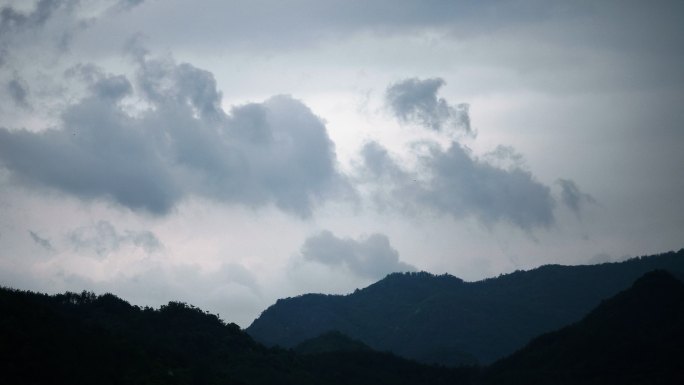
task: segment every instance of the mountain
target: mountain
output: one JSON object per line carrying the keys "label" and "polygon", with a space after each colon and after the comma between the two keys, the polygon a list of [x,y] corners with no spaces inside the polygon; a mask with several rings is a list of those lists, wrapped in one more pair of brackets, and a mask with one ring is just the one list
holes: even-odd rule
{"label": "mountain", "polygon": [[470,383],[471,371],[427,366],[386,353],[375,352],[369,349],[353,351],[337,350],[303,355],[280,349],[271,349],[259,344],[234,324],[226,324],[216,316],[184,303],[172,302],[158,309],[135,307],[111,294],[98,296],[87,292],[79,294],[69,293],[52,296],[0,288],[0,383],[5,384],[214,384],[322,384],[445,384],[456,385]]}
{"label": "mountain", "polygon": [[[538,384],[576,385],[583,384],[640,384],[671,385],[684,383],[681,361],[684,356],[684,284],[667,271],[657,270],[642,276],[628,289],[601,303],[578,322],[534,339],[517,352],[486,367],[447,368],[425,365],[390,354],[374,351],[362,343],[337,332],[327,333],[302,343],[294,350],[268,348],[256,342],[234,324],[226,324],[215,316],[183,303],[172,302],[158,309],[135,307],[111,294],[97,296],[88,292],[47,295],[0,288],[0,384],[233,384],[370,385],[437,384],[441,385]],[[452,284],[452,279],[442,282]]]}
{"label": "mountain", "polygon": [[367,345],[360,341],[351,338],[337,331],[331,331],[303,342],[296,346],[293,350],[298,353],[303,354],[313,354],[335,352],[349,352],[366,351],[371,350]]}
{"label": "mountain", "polygon": [[423,362],[452,365],[480,363],[488,364],[521,348],[533,337],[562,327],[579,320],[604,299],[612,296],[630,286],[638,277],[654,269],[668,270],[679,277],[684,277],[684,249],[677,252],[635,258],[624,262],[582,266],[547,265],[528,271],[520,271],[477,282],[465,282],[458,278],[448,275],[435,276],[428,273],[395,273],[365,288],[348,295],[333,295],[311,294],[279,300],[260,315],[246,330],[256,340],[269,346],[293,347],[304,341],[335,329],[377,350],[386,351]]}
{"label": "mountain", "polygon": [[631,288],[605,301],[581,321],[558,331],[543,335],[533,340],[523,349],[491,366],[483,377],[484,384],[671,384],[684,384],[684,374],[681,365],[684,354],[684,284],[663,270],[649,273],[637,280]]}

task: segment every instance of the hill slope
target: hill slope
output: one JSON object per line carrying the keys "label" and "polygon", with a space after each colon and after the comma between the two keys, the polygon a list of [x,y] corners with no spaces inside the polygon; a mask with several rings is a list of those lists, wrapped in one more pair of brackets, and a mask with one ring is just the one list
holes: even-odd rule
{"label": "hill slope", "polygon": [[98,296],[86,292],[51,296],[0,288],[0,382],[4,384],[48,384],[59,383],[82,384],[350,384],[435,384],[466,385],[550,383],[563,385],[588,384],[684,384],[681,360],[684,356],[684,284],[662,270],[649,273],[635,282],[631,288],[603,302],[580,322],[537,338],[520,351],[483,369],[472,368],[452,369],[427,366],[386,353],[379,353],[339,333],[328,333],[300,345],[298,349],[304,353],[267,348],[255,342],[235,325],[222,323],[217,317],[185,304],[172,302],[158,310],[133,306],[110,294]]}
{"label": "hill slope", "polygon": [[345,352],[366,351],[371,350],[367,345],[360,341],[351,338],[337,331],[331,331],[298,344],[293,350],[300,354],[313,354],[335,352]]}
{"label": "hill slope", "polygon": [[680,277],[684,276],[684,250],[633,259],[624,262],[587,266],[568,266],[550,265],[527,271],[520,271],[483,281],[468,283],[449,275],[436,276],[426,273],[391,274],[381,281],[346,296],[311,294],[279,300],[265,311],[246,330],[255,339],[269,346],[293,347],[307,339],[315,337],[327,331],[337,330],[378,350],[387,350],[408,358],[450,365],[475,362],[490,363],[520,348],[535,336],[567,325],[580,319],[603,300],[630,286],[638,277],[654,269],[665,269]]}
{"label": "hill slope", "polygon": [[500,384],[684,384],[684,373],[681,369],[681,361],[684,357],[684,284],[665,271],[654,271],[637,280],[631,288],[605,301],[581,321],[558,331],[543,335],[535,339],[523,349],[491,366],[484,377],[485,383]]}
{"label": "hill slope", "polygon": [[425,366],[390,354],[371,351],[341,352],[301,355],[288,351],[267,348],[255,342],[236,325],[224,323],[215,316],[183,303],[172,302],[158,310],[133,306],[110,294],[99,296],[85,292],[78,294],[70,293],[52,296],[0,288],[0,383],[5,384],[242,384],[417,384],[463,384],[469,382],[470,371]]}

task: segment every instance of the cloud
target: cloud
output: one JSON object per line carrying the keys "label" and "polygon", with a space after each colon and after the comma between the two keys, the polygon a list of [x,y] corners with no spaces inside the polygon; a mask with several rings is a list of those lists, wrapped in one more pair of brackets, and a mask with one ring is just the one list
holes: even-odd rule
{"label": "cloud", "polygon": [[230,282],[238,284],[251,289],[254,293],[259,294],[261,290],[256,278],[252,272],[246,269],[243,265],[235,263],[223,263],[217,272],[211,275],[212,279],[224,283]]}
{"label": "cloud", "polygon": [[54,251],[54,249],[49,239],[43,238],[38,235],[34,232],[30,230],[29,229],[29,234],[32,240],[37,244],[43,248],[48,251]]}
{"label": "cloud", "polygon": [[131,246],[141,248],[147,253],[152,253],[163,248],[162,244],[158,239],[155,234],[149,231],[136,231],[126,230],[121,233],[108,221],[99,221],[94,225],[81,227],[71,231],[68,238],[74,249],[78,251],[87,250],[94,251],[98,256],[103,257],[111,253],[119,250],[125,246]]}
{"label": "cloud", "polygon": [[[370,190],[372,198],[379,208],[391,207],[414,213],[427,209],[439,213],[448,214],[458,219],[473,217],[488,225],[500,222],[507,222],[525,230],[550,226],[554,221],[555,202],[549,187],[538,181],[524,166],[524,157],[509,146],[499,145],[495,150],[478,157],[456,140],[452,139],[445,148],[433,140],[412,141],[410,147],[414,162],[404,158],[400,161],[396,160],[377,142],[367,143],[360,152],[361,164],[356,171],[358,181]],[[466,108],[453,107],[447,100],[437,97],[437,91],[446,83],[440,77],[423,80],[411,78],[387,87],[386,98],[387,104],[400,121],[417,123],[433,130],[461,128],[470,133],[470,120]]]}
{"label": "cloud", "polygon": [[186,63],[177,64],[171,59],[155,60],[140,58],[137,82],[139,91],[134,96],[142,99],[149,107],[130,114],[120,101],[134,90],[129,80],[122,75],[104,74],[92,65],[73,68],[66,76],[78,75],[88,84],[89,94],[63,112],[59,127],[37,132],[0,128],[0,163],[22,182],[54,188],[86,200],[105,199],[135,210],[141,209],[157,215],[167,214],[185,196],[198,195],[229,203],[257,207],[273,204],[285,211],[304,217],[310,216],[315,204],[343,190],[350,191],[344,178],[337,170],[335,149],[322,120],[301,102],[287,95],[275,96],[263,102],[236,106],[227,115],[221,107],[221,97],[212,74]]}
{"label": "cloud", "polygon": [[149,101],[157,105],[165,106],[178,104],[191,107],[200,118],[205,118],[223,114],[220,105],[222,96],[216,86],[216,82],[211,72],[195,67],[188,63],[177,64],[171,59],[160,59],[152,60],[147,58],[146,53],[135,46],[139,44],[134,41],[128,49],[138,62],[139,68],[137,75],[137,80],[144,95]]}
{"label": "cloud", "polygon": [[[56,48],[58,52],[63,52],[67,48],[75,29],[83,28],[84,24],[78,22],[75,18],[75,2],[58,0],[38,0],[33,9],[27,12],[22,11],[10,6],[0,7],[0,49],[4,54],[4,59],[14,55],[15,51],[22,51],[25,47],[38,45],[47,50],[52,50]],[[21,69],[21,64],[27,63],[18,63],[17,70]],[[42,46],[43,42],[49,42],[47,46]],[[34,56],[31,60],[37,60]]]}
{"label": "cloud", "polygon": [[555,204],[549,187],[537,181],[531,173],[514,164],[507,168],[500,168],[484,159],[479,159],[457,142],[452,142],[446,151],[435,144],[427,142],[427,153],[418,156],[418,166],[412,171],[405,168],[389,156],[386,150],[376,143],[366,145],[361,153],[364,167],[360,170],[374,177],[363,180],[380,195],[375,200],[380,202],[387,201],[404,209],[409,209],[415,204],[415,211],[426,208],[458,218],[474,216],[487,225],[502,221],[510,223],[526,230],[551,225],[554,221],[553,211]]}
{"label": "cloud", "polygon": [[168,212],[181,195],[171,172],[158,152],[151,133],[141,129],[138,121],[124,114],[109,102],[94,97],[69,108],[63,115],[63,127],[36,132],[0,128],[0,161],[19,181],[54,188],[84,199],[101,198],[111,200],[132,209],[144,209],[153,213]]}
{"label": "cloud", "polygon": [[401,167],[383,146],[376,141],[365,143],[360,152],[361,162],[355,171],[358,185],[370,187],[369,197],[374,205],[374,208],[383,211],[399,210],[407,213],[413,211],[420,197],[422,191],[418,180],[419,176],[412,172]]}
{"label": "cloud", "polygon": [[7,83],[7,90],[12,100],[17,106],[28,109],[30,105],[28,101],[28,87],[26,83],[21,79],[16,76]]}
{"label": "cloud", "polygon": [[574,181],[567,179],[558,179],[557,182],[561,188],[561,199],[564,204],[574,212],[578,213],[587,205],[596,203],[596,200],[590,195],[581,191]]}
{"label": "cloud", "polygon": [[[31,114],[29,119],[54,121],[55,115],[62,111],[63,107],[75,98],[73,82],[64,82],[59,75],[68,67],[85,57],[94,60],[119,54],[122,39],[132,33],[127,29],[120,33],[109,30],[102,32],[95,31],[98,26],[113,26],[112,21],[133,13],[128,11],[141,2],[134,0],[107,0],[89,1],[67,0],[0,1],[0,69],[0,97],[16,102],[0,109],[4,119],[8,116],[28,116],[27,112]],[[18,106],[30,111],[15,111]],[[102,54],[92,54],[95,50]]]}
{"label": "cloud", "polygon": [[117,4],[117,6],[122,8],[126,10],[128,10],[137,6],[143,3],[146,0],[119,0]]}
{"label": "cloud", "polygon": [[414,267],[399,260],[399,254],[390,244],[388,237],[383,234],[376,233],[358,240],[337,237],[329,231],[324,231],[306,239],[301,249],[301,255],[304,260],[311,261],[334,267],[344,267],[353,273],[362,277],[374,279],[382,278],[388,273],[400,271],[415,271]]}
{"label": "cloud", "polygon": [[85,83],[92,96],[104,100],[109,100],[115,102],[133,93],[133,87],[130,81],[124,76],[105,73],[103,69],[91,63],[85,64],[79,63],[67,69],[64,73],[65,77],[70,80],[79,80]]}
{"label": "cloud", "polygon": [[[5,42],[12,37],[25,32],[31,32],[44,27],[57,18],[60,23],[65,23],[64,17],[68,16],[68,23],[67,30],[74,27],[81,28],[94,21],[98,17],[106,14],[108,10],[121,11],[127,11],[142,3],[145,0],[104,0],[97,4],[70,0],[38,0],[30,11],[23,11],[11,6],[4,6],[0,8],[0,36],[6,38],[0,40]],[[79,19],[81,11],[86,17]],[[60,36],[58,41],[63,41],[65,36]],[[93,12],[99,8],[99,12]]]}
{"label": "cloud", "polygon": [[118,100],[132,93],[132,85],[124,75],[116,75],[103,78],[99,80],[94,84],[92,86],[94,93],[99,97],[104,99],[109,98],[113,100]]}
{"label": "cloud", "polygon": [[[251,50],[290,50],[294,48],[307,47],[333,39],[348,38],[353,39],[365,34],[404,34],[414,37],[427,29],[432,32],[455,31],[459,37],[486,34],[502,29],[508,32],[515,26],[563,14],[555,3],[527,5],[518,3],[512,4],[497,2],[494,13],[491,4],[437,0],[370,0],[360,6],[354,2],[335,0],[319,2],[307,0],[295,0],[285,3],[277,1],[243,2],[205,2],[201,8],[185,2],[147,2],[141,7],[139,15],[134,13],[126,19],[125,31],[143,31],[147,34],[161,40],[161,46],[202,49],[210,47],[227,47]],[[177,25],[184,25],[188,27],[181,30],[173,27]],[[187,14],[194,14],[192,19],[187,18]],[[568,6],[564,5],[562,10],[567,12]],[[582,8],[573,5],[571,9]]]}
{"label": "cloud", "polygon": [[32,28],[44,25],[54,12],[66,2],[58,0],[41,0],[36,3],[35,9],[34,9],[29,13],[23,13],[10,6],[5,6],[0,9],[0,31],[6,33],[27,28]]}
{"label": "cloud", "polygon": [[364,165],[369,177],[374,178],[387,178],[391,180],[400,180],[408,177],[405,171],[400,168],[389,155],[388,151],[377,142],[373,141],[365,143],[360,152]]}
{"label": "cloud", "polygon": [[424,202],[436,209],[445,211],[456,217],[475,215],[487,224],[499,221],[507,221],[524,229],[549,226],[554,222],[553,210],[555,203],[549,187],[537,181],[531,173],[520,168],[502,169],[476,158],[458,143],[453,142],[446,151],[436,148],[423,161],[432,174],[431,178],[423,195]]}
{"label": "cloud", "polygon": [[469,114],[469,105],[464,103],[453,105],[449,104],[445,99],[436,97],[439,89],[447,83],[441,78],[434,78],[426,79],[410,78],[394,84],[387,88],[385,96],[387,105],[396,118],[402,122],[419,124],[426,128],[437,131],[448,130],[463,130],[467,133],[472,133]]}
{"label": "cloud", "polygon": [[517,152],[512,146],[498,145],[495,149],[485,154],[483,158],[489,163],[505,168],[522,168],[525,164],[523,155]]}

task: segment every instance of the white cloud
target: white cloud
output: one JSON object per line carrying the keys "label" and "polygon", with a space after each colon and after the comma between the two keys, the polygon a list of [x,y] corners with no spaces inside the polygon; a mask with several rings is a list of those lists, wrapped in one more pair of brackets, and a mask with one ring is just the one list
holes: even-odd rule
{"label": "white cloud", "polygon": [[384,234],[376,233],[358,240],[337,237],[329,231],[323,231],[306,239],[301,249],[301,257],[307,261],[315,262],[334,267],[341,267],[356,275],[366,278],[379,279],[390,273],[395,272],[415,271],[415,267],[400,261],[398,252],[390,244],[388,237]]}

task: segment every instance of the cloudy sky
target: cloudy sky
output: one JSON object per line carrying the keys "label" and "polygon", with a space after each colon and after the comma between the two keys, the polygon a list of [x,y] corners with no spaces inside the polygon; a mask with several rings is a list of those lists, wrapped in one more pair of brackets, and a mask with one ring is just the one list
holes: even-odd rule
{"label": "cloudy sky", "polygon": [[303,0],[213,1],[150,0],[88,1],[68,0],[0,1],[0,285],[49,292],[89,290],[114,293],[135,304],[157,306],[170,300],[187,301],[244,327],[278,298],[310,292],[345,293],[374,282],[390,272],[421,270],[475,280],[550,263],[583,265],[682,248],[684,231],[684,65],[684,3],[677,1],[591,1]]}

